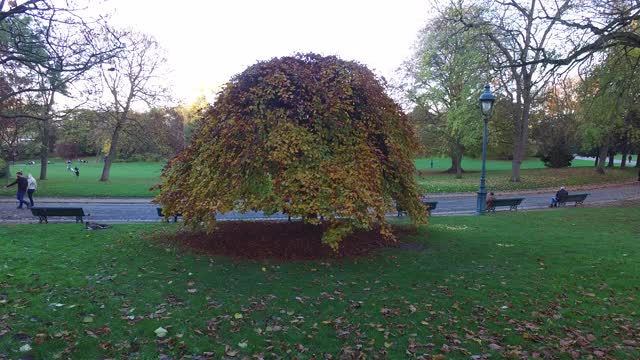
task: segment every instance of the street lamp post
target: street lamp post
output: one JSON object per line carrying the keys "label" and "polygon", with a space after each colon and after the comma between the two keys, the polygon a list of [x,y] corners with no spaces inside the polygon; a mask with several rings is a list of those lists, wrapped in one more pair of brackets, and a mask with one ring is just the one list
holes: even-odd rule
{"label": "street lamp post", "polygon": [[484,127],[482,147],[482,162],[480,184],[479,192],[478,190],[476,213],[479,215],[485,214],[486,198],[486,191],[485,184],[486,172],[485,168],[486,158],[486,152],[488,132],[488,119],[493,107],[495,101],[495,97],[490,90],[490,85],[487,84],[484,91],[479,98],[480,108],[484,117]]}

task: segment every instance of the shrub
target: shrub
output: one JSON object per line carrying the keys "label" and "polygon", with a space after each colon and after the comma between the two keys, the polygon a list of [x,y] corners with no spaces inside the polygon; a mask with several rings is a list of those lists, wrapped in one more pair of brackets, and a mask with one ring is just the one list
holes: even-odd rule
{"label": "shrub", "polygon": [[267,213],[283,212],[312,224],[325,223],[324,242],[335,249],[343,238],[355,229],[370,229],[379,224],[380,232],[387,237],[393,237],[385,220],[386,211],[392,209],[394,199],[417,222],[426,222],[425,210],[420,202],[412,158],[419,146],[413,130],[399,106],[391,100],[374,74],[362,64],[312,54],[298,55],[255,64],[233,78],[220,93],[215,103],[204,114],[199,128],[187,149],[169,162],[163,173],[160,194],[156,200],[164,206],[167,213],[181,212],[187,224],[203,224],[209,231],[215,227],[215,214],[231,211],[263,210]]}

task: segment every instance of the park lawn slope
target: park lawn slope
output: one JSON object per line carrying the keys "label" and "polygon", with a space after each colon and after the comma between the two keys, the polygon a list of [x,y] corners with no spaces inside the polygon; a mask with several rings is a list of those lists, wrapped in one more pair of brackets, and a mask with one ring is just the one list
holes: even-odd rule
{"label": "park lawn slope", "polygon": [[[103,167],[103,163],[98,163],[90,159],[88,163],[72,163],[80,169],[80,176],[76,177],[72,172],[68,171],[63,160],[57,160],[47,168],[48,180],[38,181],[38,189],[35,196],[62,197],[117,198],[144,197],[152,197],[156,195],[156,190],[151,192],[149,188],[159,183],[163,162],[149,162],[115,163],[111,166],[110,180],[106,182],[99,182]],[[32,173],[35,178],[39,180],[40,170],[40,165],[29,165],[21,164],[11,166],[11,174],[21,170],[24,174]],[[0,196],[12,196],[15,192],[15,187],[7,189],[0,187]]]}
{"label": "park lawn slope", "polygon": [[[112,164],[110,180],[106,182],[99,182],[103,164],[90,159],[88,163],[74,163],[80,170],[80,177],[76,178],[74,174],[67,170],[64,161],[58,160],[48,167],[48,180],[38,182],[36,197],[67,197],[112,198],[154,197],[158,192],[149,189],[160,182],[160,176],[164,162],[148,162],[116,163]],[[487,186],[490,191],[516,191],[520,190],[556,188],[563,186],[599,185],[627,183],[637,179],[637,169],[633,168],[622,169],[618,168],[608,169],[605,175],[597,174],[590,161],[586,162],[590,166],[581,166],[559,169],[544,168],[542,162],[536,158],[523,162],[522,181],[517,183],[510,182],[510,161],[491,160],[487,162]],[[415,163],[419,173],[417,177],[418,183],[425,193],[441,193],[474,192],[478,190],[480,161],[473,159],[464,159],[463,165],[469,172],[464,174],[462,179],[456,179],[452,174],[442,173],[450,164],[450,159],[434,158],[434,170],[429,169],[428,159],[416,159]],[[40,169],[39,165],[18,164],[11,167],[12,175],[17,171],[22,171],[26,174],[31,173],[38,179]],[[13,197],[16,189],[0,187],[0,196]]]}
{"label": "park lawn slope", "polygon": [[[496,358],[573,357],[639,358],[640,330],[638,288],[640,281],[640,245],[638,241],[640,206],[623,208],[577,209],[501,214],[479,217],[437,217],[415,234],[401,240],[409,245],[380,251],[367,257],[306,262],[254,261],[195,255],[156,239],[176,225],[116,225],[110,230],[86,231],[76,224],[1,225],[2,256],[0,264],[0,351],[8,358],[157,358],[161,356],[203,358],[281,357],[302,359],[375,357],[400,358],[429,355],[442,359]],[[153,331],[162,326],[168,334],[160,339]],[[18,350],[27,344],[33,349],[22,353]]]}
{"label": "park lawn slope", "polygon": [[[605,174],[599,174],[591,167],[572,167],[557,169],[527,169],[521,171],[521,182],[510,182],[511,172],[496,170],[487,172],[486,185],[488,191],[501,192],[546,189],[556,189],[562,186],[566,186],[570,189],[582,186],[612,185],[636,182],[638,170],[637,168],[617,168],[607,169]],[[427,193],[449,193],[478,191],[480,176],[480,172],[473,172],[465,173],[461,179],[456,179],[452,175],[434,172],[421,172],[417,178],[418,185]]]}

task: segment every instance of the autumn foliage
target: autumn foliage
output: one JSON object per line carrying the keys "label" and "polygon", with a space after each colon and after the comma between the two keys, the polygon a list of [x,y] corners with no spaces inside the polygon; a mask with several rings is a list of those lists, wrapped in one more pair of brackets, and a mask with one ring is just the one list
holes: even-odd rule
{"label": "autumn foliage", "polygon": [[215,214],[233,211],[263,210],[267,214],[281,211],[311,224],[323,224],[323,241],[335,249],[346,235],[357,229],[379,229],[384,236],[393,237],[385,220],[385,213],[394,207],[393,201],[406,210],[415,222],[425,223],[426,216],[414,178],[415,169],[411,160],[419,145],[413,131],[400,107],[385,93],[383,85],[369,69],[359,63],[313,54],[298,54],[255,64],[231,79],[220,93],[214,104],[203,115],[200,127],[187,149],[169,162],[163,173],[160,195],[156,199],[166,209],[166,213],[181,213],[187,224],[202,225],[210,231],[215,228]]}

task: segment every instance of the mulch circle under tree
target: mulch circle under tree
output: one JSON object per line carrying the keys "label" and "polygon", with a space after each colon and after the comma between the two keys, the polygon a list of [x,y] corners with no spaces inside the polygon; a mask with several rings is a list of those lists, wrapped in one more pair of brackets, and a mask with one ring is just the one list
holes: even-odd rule
{"label": "mulch circle under tree", "polygon": [[[315,259],[349,257],[367,255],[378,249],[392,247],[404,247],[401,243],[389,240],[382,236],[377,229],[366,231],[357,231],[349,235],[340,248],[336,251],[321,241],[323,231],[322,226],[307,224],[300,221],[288,222],[263,221],[249,222],[224,221],[218,223],[216,229],[211,233],[192,231],[185,229],[167,236],[163,235],[163,240],[179,244],[183,248],[210,255],[218,255],[252,259],[310,260]],[[415,226],[392,226],[393,231],[397,238],[403,235],[415,233]]]}

